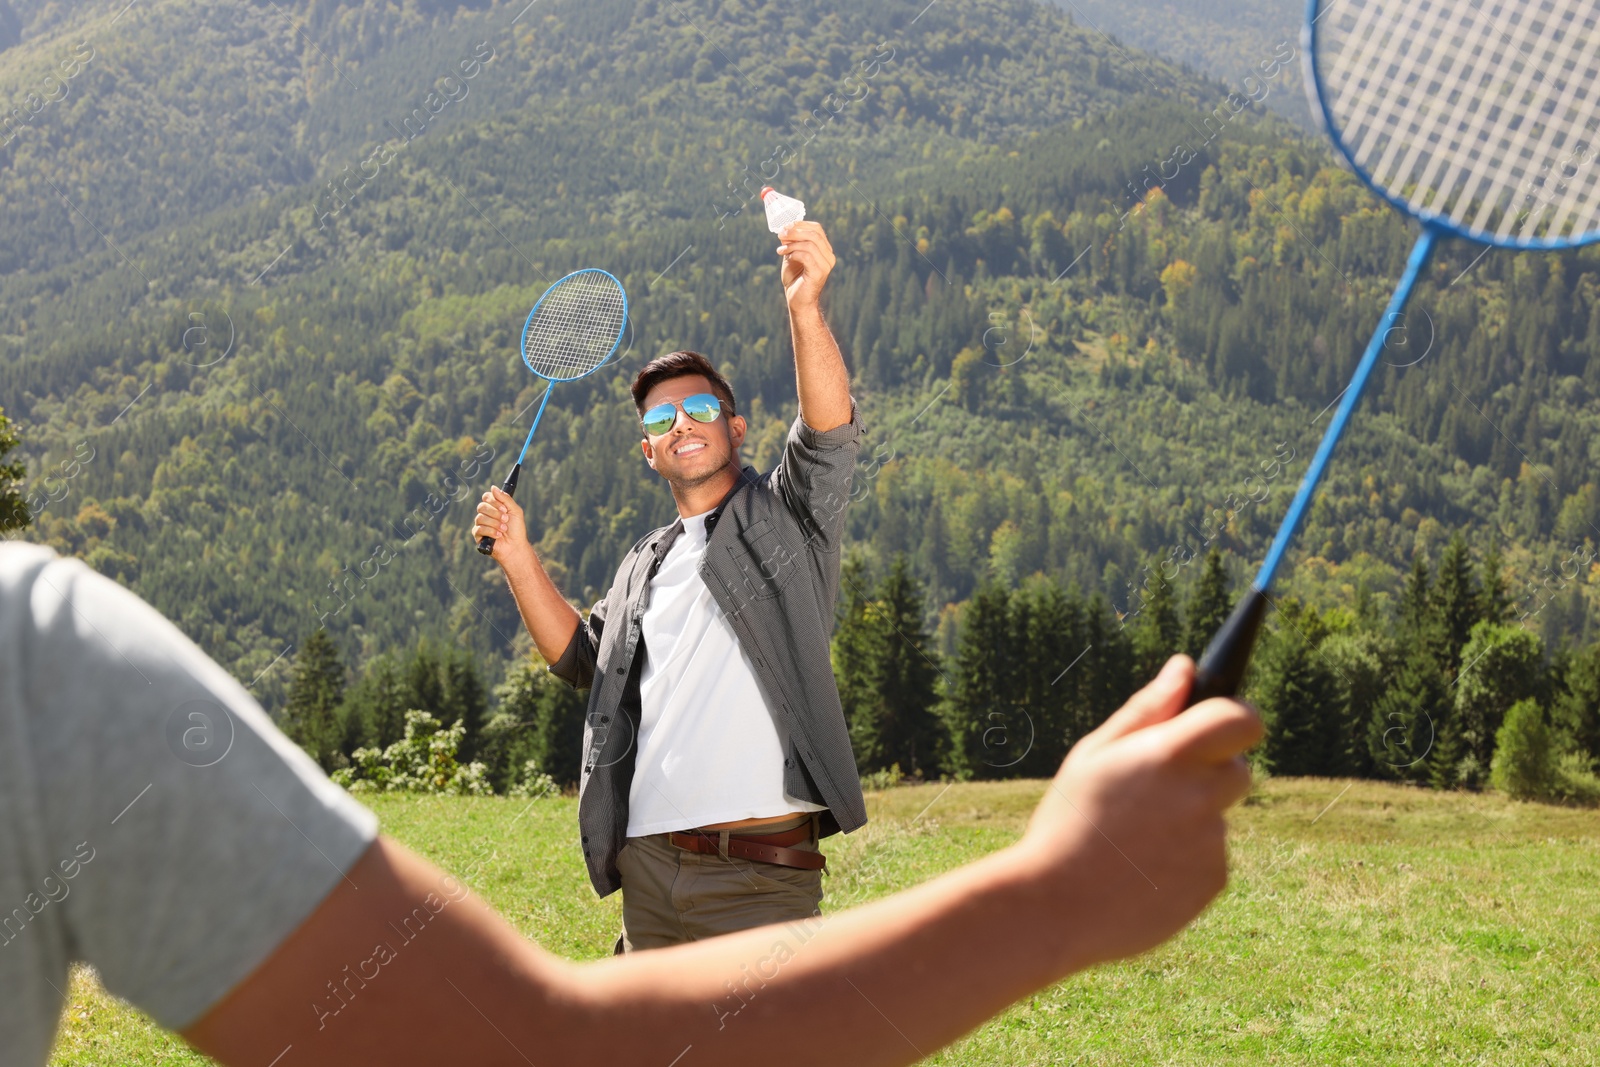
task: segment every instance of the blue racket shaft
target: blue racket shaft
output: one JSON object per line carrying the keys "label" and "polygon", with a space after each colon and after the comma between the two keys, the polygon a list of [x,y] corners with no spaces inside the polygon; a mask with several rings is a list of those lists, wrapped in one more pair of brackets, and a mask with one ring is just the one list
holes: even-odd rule
{"label": "blue racket shaft", "polygon": [[1187,706],[1212,697],[1235,695],[1242,681],[1269,601],[1267,593],[1278,566],[1300,525],[1333,452],[1347,426],[1383,348],[1384,337],[1402,313],[1440,235],[1432,226],[1425,226],[1411,253],[1403,274],[1322,439],[1252,586],[1211,640],[1200,661]]}
{"label": "blue racket shaft", "polygon": [[[514,496],[515,491],[523,461],[548,401],[554,382],[549,382],[539,406],[537,413],[518,458],[501,487],[502,491],[510,496]],[[496,539],[486,535],[477,542],[477,551],[481,554],[491,556]]]}

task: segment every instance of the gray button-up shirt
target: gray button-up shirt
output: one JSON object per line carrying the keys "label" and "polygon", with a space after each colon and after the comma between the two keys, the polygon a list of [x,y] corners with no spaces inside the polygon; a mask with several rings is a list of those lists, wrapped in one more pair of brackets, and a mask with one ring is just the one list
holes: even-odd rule
{"label": "gray button-up shirt", "polygon": [[[853,831],[866,823],[864,799],[831,663],[829,645],[840,573],[840,541],[862,426],[853,403],[850,423],[819,433],[795,418],[778,464],[764,475],[744,466],[739,482],[707,520],[708,543],[699,572],[751,660],[763,696],[788,729],[783,787],[788,795],[828,806],[821,816],[824,833]],[[584,732],[579,814],[581,841],[591,881],[602,898],[621,887],[616,858],[624,843],[640,716],[639,678],[643,663],[642,622],[654,574],[683,527],[681,520],[644,536],[626,555],[607,594],[595,605],[551,671],[574,687],[591,689]]]}

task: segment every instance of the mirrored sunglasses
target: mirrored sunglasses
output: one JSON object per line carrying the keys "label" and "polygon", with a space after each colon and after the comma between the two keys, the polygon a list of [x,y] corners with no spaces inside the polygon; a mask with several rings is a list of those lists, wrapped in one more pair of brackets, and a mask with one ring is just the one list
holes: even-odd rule
{"label": "mirrored sunglasses", "polygon": [[671,430],[676,421],[677,411],[681,408],[688,417],[700,423],[711,423],[719,417],[722,408],[719,401],[713,394],[703,393],[690,396],[678,402],[666,402],[652,407],[641,416],[641,423],[644,431],[653,436],[659,436]]}

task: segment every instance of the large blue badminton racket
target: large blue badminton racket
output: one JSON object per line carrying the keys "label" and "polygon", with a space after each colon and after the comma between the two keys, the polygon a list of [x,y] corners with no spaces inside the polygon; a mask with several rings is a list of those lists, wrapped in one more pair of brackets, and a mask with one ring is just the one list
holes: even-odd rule
{"label": "large blue badminton racket", "polygon": [[1267,606],[1268,589],[1383,348],[1384,335],[1398,320],[1438,241],[1448,236],[1518,250],[1560,250],[1600,240],[1600,7],[1591,0],[1309,0],[1303,52],[1312,104],[1341,154],[1365,184],[1423,227],[1397,288],[1348,385],[1250,590],[1211,641],[1199,665],[1190,701],[1236,693]]}
{"label": "large blue badminton racket", "polygon": [[[627,318],[627,298],[620,281],[604,270],[589,268],[570,273],[550,286],[530,311],[522,333],[521,350],[525,365],[548,384],[519,456],[501,488],[509,495],[514,495],[522,465],[555,383],[575,380],[593,372],[609,360],[621,341]],[[491,555],[496,539],[484,535],[477,543],[478,553]]]}

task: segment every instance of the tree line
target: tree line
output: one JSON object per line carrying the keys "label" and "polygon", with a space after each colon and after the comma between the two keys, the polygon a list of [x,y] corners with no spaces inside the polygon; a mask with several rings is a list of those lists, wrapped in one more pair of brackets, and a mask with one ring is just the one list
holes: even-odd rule
{"label": "tree line", "polygon": [[[1255,761],[1266,773],[1382,777],[1447,789],[1498,788],[1517,796],[1600,801],[1600,643],[1551,649],[1524,623],[1541,605],[1517,618],[1498,549],[1474,566],[1462,534],[1454,534],[1434,565],[1417,552],[1396,604],[1385,610],[1364,583],[1350,605],[1319,610],[1292,597],[1278,600],[1242,692],[1259,707],[1268,729]],[[902,551],[874,582],[860,551],[843,565],[831,656],[857,762],[865,775],[893,778],[1048,776],[1082,735],[1095,728],[1175,652],[1198,657],[1233,605],[1222,552],[1213,544],[1183,598],[1160,564],[1150,569],[1136,604],[1118,614],[1102,592],[1084,593],[1037,571],[1019,585],[1006,584],[993,568],[958,610],[954,656],[944,656],[926,624],[926,592]],[[529,657],[515,657],[493,691],[486,689],[472,650],[423,640],[404,654],[382,653],[365,663],[353,681],[326,627],[316,627],[298,650],[282,723],[285,732],[343,784],[409,789],[526,793],[577,784],[585,699]],[[21,495],[22,463],[6,457],[19,440],[0,412],[0,531],[20,530],[30,519]]]}
{"label": "tree line", "polygon": [[[1319,610],[1290,596],[1277,601],[1242,691],[1262,713],[1268,730],[1255,762],[1266,773],[1389,778],[1443,789],[1496,787],[1517,796],[1600,801],[1600,643],[1548,647],[1525,623],[1543,604],[1517,617],[1498,550],[1474,564],[1459,531],[1432,563],[1418,552],[1393,609],[1384,609],[1364,583],[1350,605]],[[927,594],[903,552],[873,581],[859,552],[846,563],[831,656],[858,766],[866,775],[972,778],[1049,776],[1077,740],[1100,724],[1176,651],[1198,657],[1233,605],[1222,551],[1213,544],[1183,598],[1157,560],[1136,603],[1120,614],[1099,590],[1089,595],[1038,572],[1020,584],[1006,584],[992,569],[971,598],[944,617],[956,619],[954,655],[943,655],[927,625]],[[577,783],[585,699],[530,658],[514,658],[493,691],[486,690],[474,653],[422,640],[408,652],[371,658],[353,680],[326,628],[318,626],[300,645],[281,723],[286,733],[343,784],[360,787],[533,794]],[[0,464],[0,532],[24,528],[30,519],[19,489],[24,466],[14,459]],[[0,412],[0,461],[16,446],[18,437]]]}
{"label": "tree line", "polygon": [[[1319,610],[1290,596],[1276,601],[1241,694],[1260,710],[1268,730],[1253,758],[1259,771],[1276,774],[1384,778],[1442,788],[1498,788],[1517,796],[1593,801],[1600,798],[1600,643],[1547,649],[1538,635],[1515,619],[1498,553],[1490,552],[1475,566],[1459,533],[1447,543],[1434,565],[1419,553],[1395,609],[1385,611],[1364,587],[1351,606]],[[861,771],[918,777],[993,778],[1052,775],[1072,744],[1098,725],[1178,651],[1198,658],[1234,603],[1222,552],[1213,546],[1184,595],[1156,568],[1139,611],[1119,616],[1100,591],[1088,595],[1040,574],[1015,587],[989,580],[960,608],[954,654],[943,657],[924,623],[923,591],[902,554],[870,585],[859,560],[848,566],[832,655]]]}
{"label": "tree line", "polygon": [[[1498,788],[1516,797],[1600,801],[1600,643],[1549,650],[1534,632],[1514,621],[1499,558],[1492,552],[1475,566],[1458,534],[1432,564],[1418,555],[1396,609],[1387,612],[1363,589],[1352,606],[1320,611],[1291,597],[1276,601],[1241,694],[1261,711],[1268,730],[1253,758],[1259,772],[1274,774],[1380,778],[1444,789]],[[1039,574],[1014,587],[989,579],[957,610],[953,653],[944,654],[928,625],[924,589],[902,554],[874,581],[860,555],[846,563],[831,656],[859,770],[874,781],[1052,776],[1071,746],[1101,723],[1176,652],[1198,657],[1234,602],[1223,554],[1213,547],[1184,593],[1157,570],[1138,614],[1119,615],[1101,591],[1088,594]],[[324,769],[356,788],[532,794],[577,785],[585,699],[531,658],[514,661],[494,688],[486,688],[470,651],[422,643],[402,655],[379,655],[351,680],[332,639],[319,627],[298,651],[282,726]]]}

